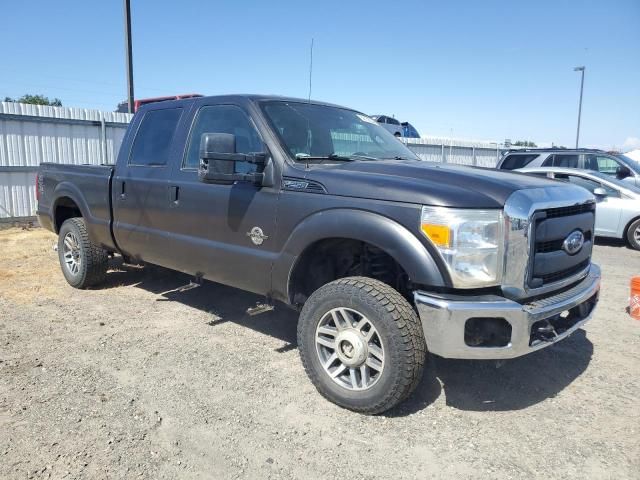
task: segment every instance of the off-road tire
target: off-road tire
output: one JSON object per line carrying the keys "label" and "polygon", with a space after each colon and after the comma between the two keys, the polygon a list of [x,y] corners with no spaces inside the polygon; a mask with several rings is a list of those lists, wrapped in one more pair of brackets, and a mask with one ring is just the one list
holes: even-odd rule
{"label": "off-road tire", "polygon": [[637,239],[635,233],[640,227],[640,219],[638,219],[632,222],[627,230],[627,240],[630,247],[636,250],[640,250],[640,240]]}
{"label": "off-road tire", "polygon": [[[297,331],[299,351],[306,373],[321,395],[339,406],[365,414],[379,414],[393,407],[404,400],[414,391],[421,379],[426,355],[426,347],[421,324],[414,310],[405,298],[393,288],[377,280],[364,277],[347,277],[326,284],[311,295],[304,305],[300,315]],[[355,391],[342,387],[332,380],[322,365],[316,349],[316,329],[323,316],[331,309],[342,307],[362,312],[378,331],[385,350],[385,366],[378,381],[367,390]]]}
{"label": "off-road tire", "polygon": [[[75,288],[83,289],[97,285],[101,283],[105,280],[108,263],[108,253],[105,249],[93,243],[89,238],[85,223],[82,218],[72,218],[66,220],[62,225],[59,231],[58,240],[58,254],[61,267],[64,276],[68,283]],[[80,265],[77,273],[75,274],[70,271],[65,263],[64,254],[64,239],[68,232],[72,232],[78,240],[80,257]]]}

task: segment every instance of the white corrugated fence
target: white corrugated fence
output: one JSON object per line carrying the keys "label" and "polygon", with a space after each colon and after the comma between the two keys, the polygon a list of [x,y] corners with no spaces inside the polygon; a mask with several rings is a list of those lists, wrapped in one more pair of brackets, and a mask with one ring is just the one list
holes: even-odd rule
{"label": "white corrugated fence", "polygon": [[114,163],[127,126],[132,116],[128,114],[85,109],[23,104],[3,101],[0,105],[0,219],[7,219],[33,216],[36,208],[35,191],[35,173],[38,165],[44,161],[73,164],[91,164]]}

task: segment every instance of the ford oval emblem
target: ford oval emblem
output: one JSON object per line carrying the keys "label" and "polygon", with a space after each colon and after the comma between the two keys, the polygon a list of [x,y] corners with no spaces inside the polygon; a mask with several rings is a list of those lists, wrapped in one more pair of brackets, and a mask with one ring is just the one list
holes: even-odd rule
{"label": "ford oval emblem", "polygon": [[562,247],[565,252],[570,255],[574,255],[578,253],[581,249],[584,243],[584,237],[583,233],[579,230],[575,230],[568,235],[563,242]]}

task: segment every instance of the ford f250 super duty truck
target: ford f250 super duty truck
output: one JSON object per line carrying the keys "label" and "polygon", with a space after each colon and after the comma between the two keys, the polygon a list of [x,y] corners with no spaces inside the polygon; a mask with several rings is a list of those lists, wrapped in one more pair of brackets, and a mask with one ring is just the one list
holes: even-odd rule
{"label": "ford f250 super duty truck", "polygon": [[442,357],[466,359],[507,359],[527,354],[567,337],[589,319],[599,298],[600,268],[591,262],[595,202],[588,190],[560,182],[509,172],[424,162],[375,121],[357,111],[328,104],[280,97],[240,95],[196,98],[147,104],[136,113],[127,131],[115,166],[76,166],[42,163],[37,176],[38,214],[41,225],[57,233],[59,261],[66,280],[76,288],[95,287],[105,278],[109,257],[117,253],[128,262],[148,262],[202,278],[263,295],[267,305],[278,301],[300,310],[297,345],[308,376],[322,395],[345,408],[371,414],[385,411],[406,398],[419,383],[427,350]]}

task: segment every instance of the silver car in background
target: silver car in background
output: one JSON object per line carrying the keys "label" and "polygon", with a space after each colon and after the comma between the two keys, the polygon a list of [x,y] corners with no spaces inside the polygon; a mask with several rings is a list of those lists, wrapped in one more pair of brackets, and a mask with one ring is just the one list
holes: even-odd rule
{"label": "silver car in background", "polygon": [[572,168],[550,167],[542,167],[538,168],[522,168],[514,171],[541,176],[578,185],[587,189],[596,197],[595,236],[625,239],[633,249],[640,250],[640,189],[627,181],[619,180],[604,173],[590,170],[581,170]]}
{"label": "silver car in background", "polygon": [[603,173],[615,179],[625,181],[640,188],[640,164],[623,154],[613,154],[595,149],[570,149],[554,147],[555,148],[531,148],[512,150],[507,151],[498,163],[497,168],[504,170],[519,170],[525,168],[541,168],[545,169],[551,167],[582,169]]}
{"label": "silver car in background", "polygon": [[372,115],[371,117],[383,127],[395,136],[398,137],[403,137],[403,128],[400,122],[396,119],[390,116],[382,115]]}

